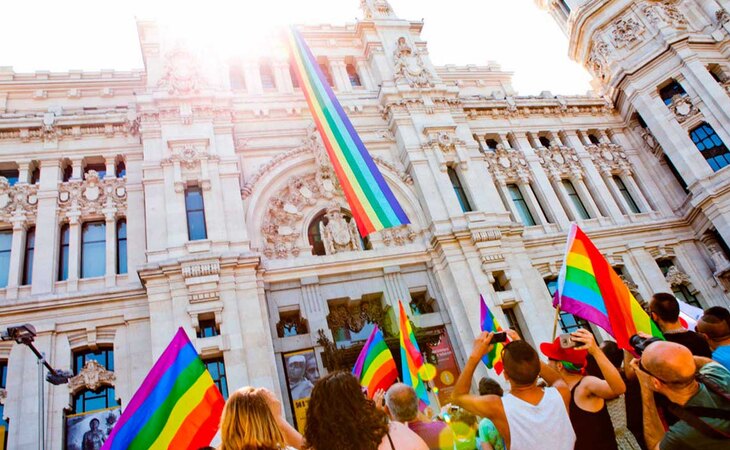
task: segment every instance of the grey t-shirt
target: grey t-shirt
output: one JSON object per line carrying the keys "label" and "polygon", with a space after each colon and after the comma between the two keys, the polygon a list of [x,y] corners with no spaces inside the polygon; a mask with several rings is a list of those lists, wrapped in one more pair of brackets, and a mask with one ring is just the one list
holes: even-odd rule
{"label": "grey t-shirt", "polygon": [[[686,422],[680,420],[669,428],[660,444],[660,450],[681,450],[692,449],[715,450],[727,450],[730,446],[730,439],[714,439],[693,428]],[[685,406],[698,406],[707,407],[730,411],[730,402],[709,390],[705,385],[701,384],[698,392],[689,400]],[[700,373],[730,392],[730,372],[721,365],[715,362],[707,364],[700,369]],[[730,433],[730,420],[710,418],[700,418],[716,429]]]}

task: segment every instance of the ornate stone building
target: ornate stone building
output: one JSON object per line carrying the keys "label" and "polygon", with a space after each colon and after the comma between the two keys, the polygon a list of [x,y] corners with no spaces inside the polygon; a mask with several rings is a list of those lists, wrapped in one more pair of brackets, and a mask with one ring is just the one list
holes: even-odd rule
{"label": "ornate stone building", "polygon": [[[301,31],[383,175],[411,220],[411,225],[359,237],[300,90],[285,59],[224,59],[169,42],[152,22],[137,22],[145,70],[22,74],[0,66],[0,326],[32,323],[38,332],[34,342],[54,367],[75,372],[68,385],[42,384],[44,404],[40,405],[36,358],[26,346],[0,342],[1,410],[10,449],[37,449],[41,413],[47,449],[73,448],[70,424],[91,411],[125,405],[180,325],[188,332],[223,392],[246,385],[266,386],[281,394],[288,418],[295,421],[294,401],[320,373],[348,364],[375,322],[393,337],[394,308],[401,299],[407,305],[427,357],[441,369],[434,384],[447,394],[478,330],[478,301],[481,293],[501,323],[518,328],[531,343],[550,339],[553,313],[550,300],[571,220],[585,228],[641,300],[658,291],[670,291],[700,306],[727,305],[730,286],[730,188],[726,142],[730,142],[730,28],[725,0],[645,1],[537,1],[553,15],[569,36],[571,55],[595,74],[595,96],[516,95],[509,74],[496,66],[433,66],[420,33],[423,23],[400,19],[385,0],[362,0],[363,18],[353,25],[305,27]],[[577,326],[575,318],[565,313],[560,324],[566,331]]]}

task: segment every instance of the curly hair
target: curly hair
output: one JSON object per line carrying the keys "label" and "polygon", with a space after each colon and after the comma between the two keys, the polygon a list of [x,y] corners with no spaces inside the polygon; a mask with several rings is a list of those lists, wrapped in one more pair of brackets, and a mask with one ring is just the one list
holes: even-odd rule
{"label": "curly hair", "polygon": [[386,415],[377,409],[373,401],[366,398],[357,379],[350,372],[338,371],[329,374],[319,380],[313,388],[306,416],[306,425],[304,435],[306,449],[325,450],[376,450],[388,430],[388,421]]}

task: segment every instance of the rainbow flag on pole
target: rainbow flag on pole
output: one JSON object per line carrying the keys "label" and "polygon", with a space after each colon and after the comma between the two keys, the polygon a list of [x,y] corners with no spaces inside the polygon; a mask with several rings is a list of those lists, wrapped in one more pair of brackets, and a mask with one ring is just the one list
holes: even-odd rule
{"label": "rainbow flag on pole", "polygon": [[661,338],[662,334],[608,262],[601,254],[592,242],[576,224],[572,224],[568,237],[565,258],[558,280],[558,289],[555,296],[554,305],[565,311],[598,325],[612,335],[620,348],[630,350],[629,338],[638,332],[642,332]]}
{"label": "rainbow flag on pole", "polygon": [[387,390],[397,379],[397,370],[395,362],[389,349],[386,344],[382,333],[377,326],[375,326],[359,355],[352,372],[359,379],[361,386],[367,388],[367,396],[371,399],[377,390],[382,389]]}
{"label": "rainbow flag on pole", "polygon": [[288,34],[288,38],[294,70],[301,86],[327,152],[361,235],[366,236],[375,231],[407,224],[409,220],[375,164],[325,78],[317,62],[300,33],[292,27]]}
{"label": "rainbow flag on pole", "polygon": [[401,365],[403,383],[412,387],[415,391],[420,401],[421,409],[429,404],[428,396],[425,384],[419,375],[419,371],[424,364],[422,356],[404,308],[402,302],[399,300],[399,319],[400,341]]}
{"label": "rainbow flag on pole", "polygon": [[119,420],[101,450],[184,449],[198,449],[209,445],[218,430],[220,419],[224,404],[224,400],[212,378],[183,329],[179,328],[175,336],[153,367],[123,412]]}
{"label": "rainbow flag on pole", "polygon": [[[481,293],[480,298],[481,303],[480,308],[480,323],[482,331],[493,332],[501,332],[503,330],[496,319],[488,308]],[[503,369],[503,365],[501,356],[504,345],[503,343],[496,343],[488,354],[483,356],[482,360],[487,367],[494,370],[498,375],[502,373]]]}

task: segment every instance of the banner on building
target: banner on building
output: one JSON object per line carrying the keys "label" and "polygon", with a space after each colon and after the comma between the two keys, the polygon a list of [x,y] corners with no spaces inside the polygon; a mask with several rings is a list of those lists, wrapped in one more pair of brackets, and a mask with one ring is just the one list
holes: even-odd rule
{"label": "banner on building", "polygon": [[284,365],[289,395],[295,420],[295,424],[299,432],[303,434],[306,421],[306,413],[313,386],[320,377],[315,353],[314,349],[307,349],[283,354]]}
{"label": "banner on building", "polygon": [[66,446],[66,450],[96,450],[101,448],[103,444],[109,436],[114,426],[120,418],[121,412],[121,407],[112,408],[77,414],[66,416]]}
{"label": "banner on building", "polygon": [[447,331],[444,330],[439,341],[436,345],[429,345],[433,354],[437,359],[436,364],[436,376],[433,380],[433,384],[438,388],[438,398],[441,405],[448,404],[451,400],[451,394],[454,388],[454,384],[460,373],[453,351]]}

